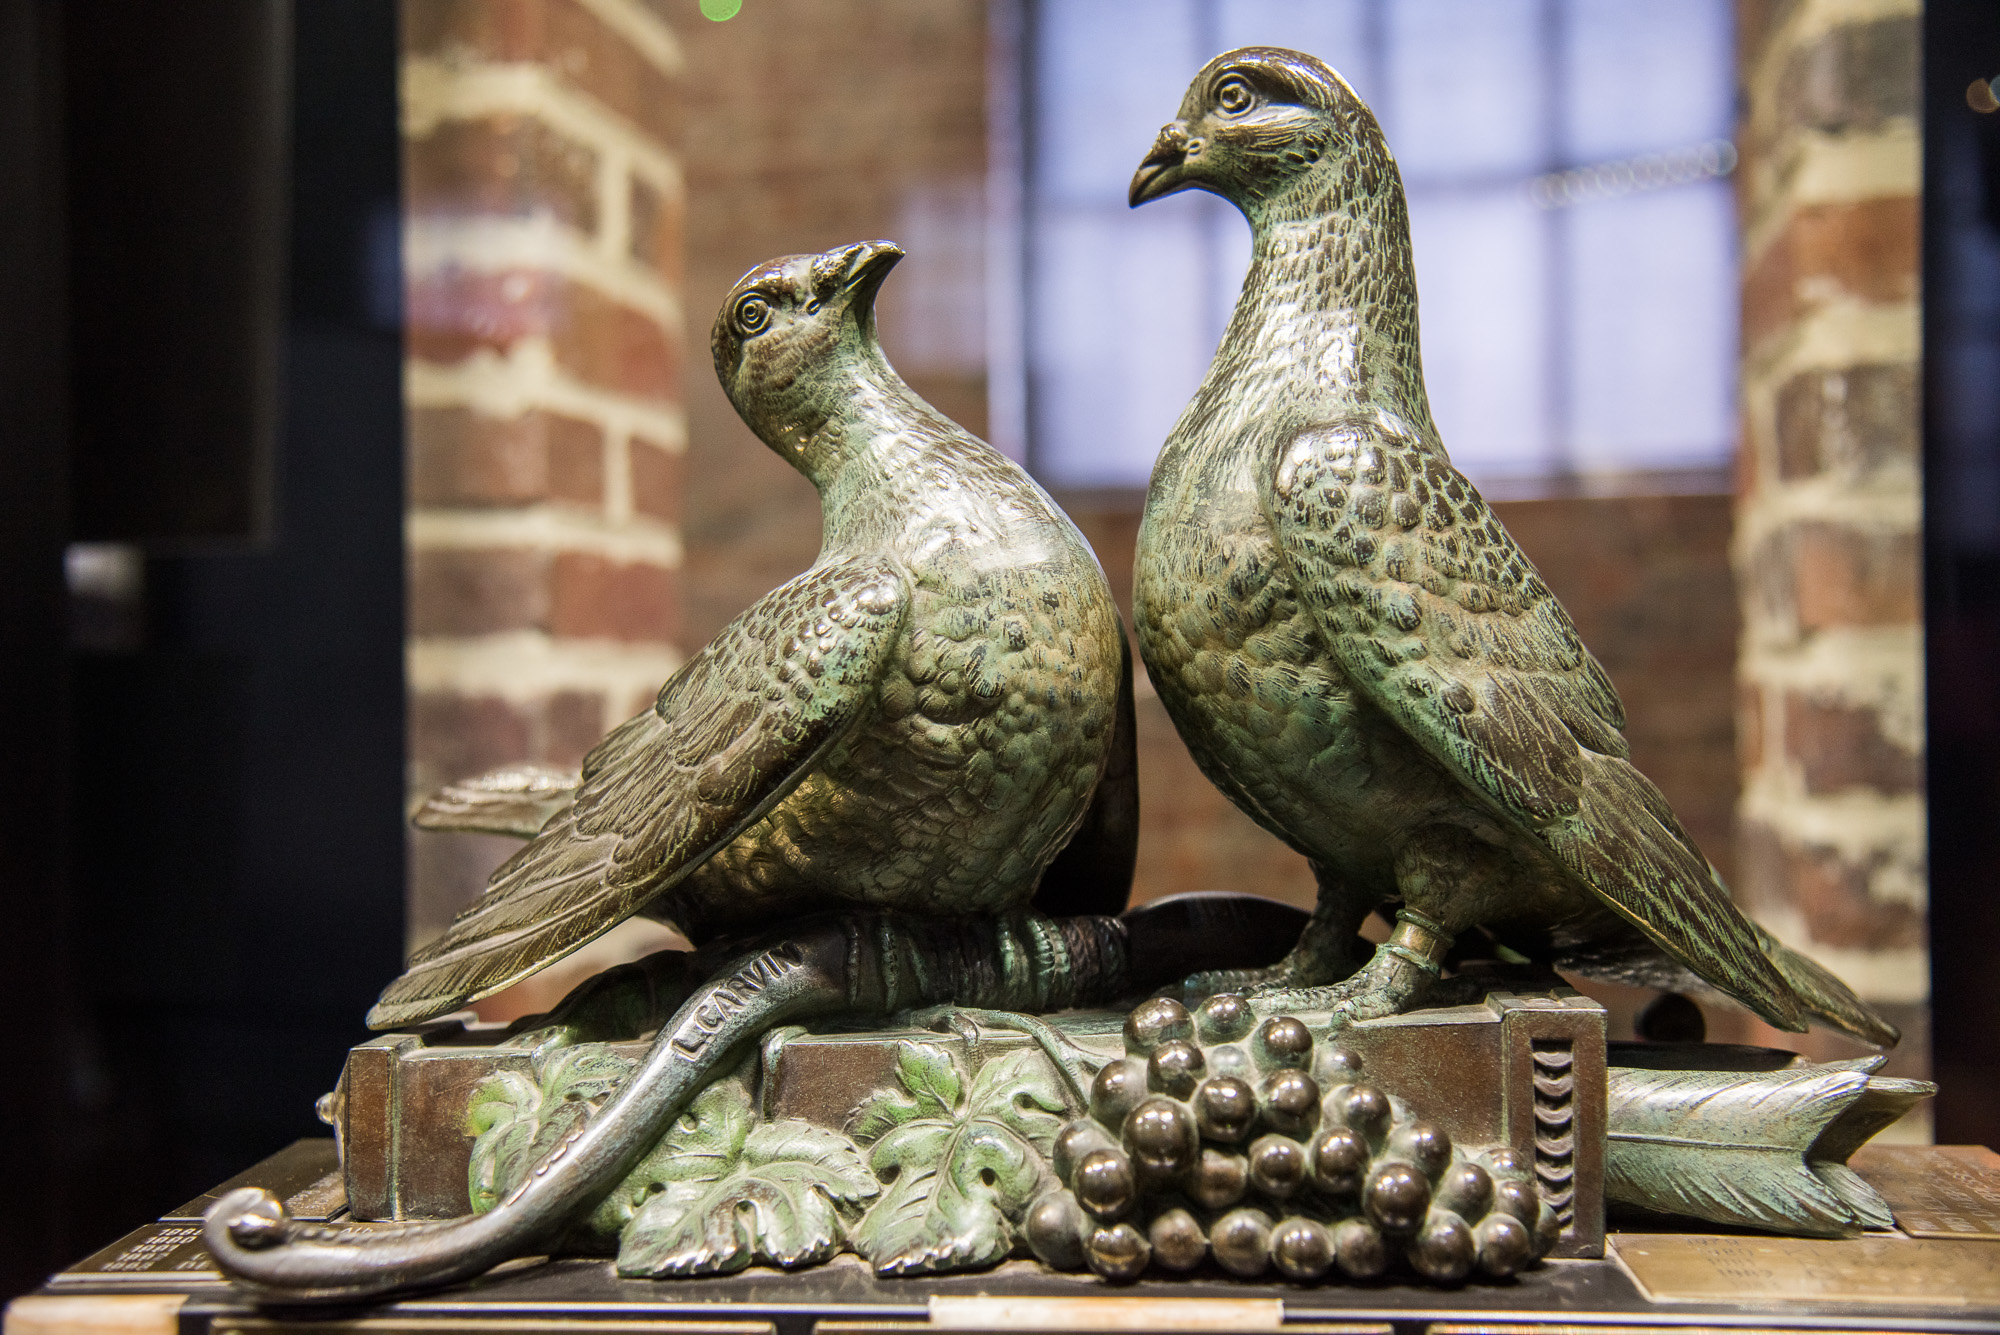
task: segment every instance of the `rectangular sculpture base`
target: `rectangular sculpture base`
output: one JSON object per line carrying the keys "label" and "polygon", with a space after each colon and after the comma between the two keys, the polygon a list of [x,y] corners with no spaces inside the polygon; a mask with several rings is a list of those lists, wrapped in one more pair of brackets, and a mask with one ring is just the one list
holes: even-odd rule
{"label": "rectangular sculpture base", "polygon": [[[1605,1014],[1598,1004],[1563,986],[1536,993],[1492,991],[1482,1004],[1433,1009],[1349,1026],[1337,1040],[1361,1057],[1362,1078],[1407,1102],[1460,1145],[1513,1147],[1535,1169],[1538,1186],[1564,1223],[1556,1257],[1603,1255],[1602,1161],[1605,1109]],[[467,1178],[471,1141],[463,1112],[477,1084],[497,1071],[529,1072],[529,1053],[523,1047],[494,1045],[499,1033],[453,1023],[416,1033],[388,1034],[352,1049],[336,1104],[350,1211],[359,1220],[446,1218],[469,1213]],[[809,1034],[784,1040],[759,1076],[760,1105],[767,1117],[798,1118],[837,1131],[870,1094],[893,1085],[899,1044],[910,1039],[945,1047],[971,1062],[1031,1041],[1019,1031],[974,1025],[979,1052],[967,1052],[962,1033],[902,1030]],[[1122,1055],[1122,1012],[1101,1011],[1047,1017],[1071,1042],[1102,1059]],[[1315,1033],[1327,1032],[1323,1017],[1299,1012]],[[647,1045],[633,1042],[618,1049],[638,1057]]]}

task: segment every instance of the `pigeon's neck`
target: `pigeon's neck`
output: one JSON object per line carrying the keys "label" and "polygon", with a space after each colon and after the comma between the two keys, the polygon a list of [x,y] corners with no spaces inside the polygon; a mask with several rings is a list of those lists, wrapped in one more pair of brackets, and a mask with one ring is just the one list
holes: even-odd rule
{"label": "pigeon's neck", "polygon": [[870,514],[885,505],[897,508],[903,496],[930,474],[938,449],[959,430],[915,393],[879,355],[843,369],[839,382],[840,408],[820,430],[805,471],[820,491],[831,535],[843,519]]}
{"label": "pigeon's neck", "polygon": [[876,349],[846,350],[812,375],[795,379],[760,399],[745,416],[770,447],[807,478],[824,495],[848,473],[862,442],[877,434],[879,423],[893,420],[910,391]]}
{"label": "pigeon's neck", "polygon": [[1406,208],[1393,160],[1384,153],[1360,164],[1331,155],[1293,189],[1246,210],[1253,228],[1253,256],[1237,306],[1195,405],[1226,418],[1243,415],[1244,422],[1217,424],[1231,437],[1278,401],[1325,420],[1327,414],[1376,418],[1427,448],[1439,449],[1423,382],[1418,341],[1418,314]]}

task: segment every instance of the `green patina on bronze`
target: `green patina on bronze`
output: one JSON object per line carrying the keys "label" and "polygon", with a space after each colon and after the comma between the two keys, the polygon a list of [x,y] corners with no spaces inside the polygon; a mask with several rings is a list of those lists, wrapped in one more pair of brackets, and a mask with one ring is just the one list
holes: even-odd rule
{"label": "green patina on bronze", "polygon": [[431,1018],[506,986],[638,912],[672,923],[697,944],[848,904],[933,915],[998,912],[1024,904],[1078,827],[1092,823],[1075,856],[1097,862],[1058,870],[1040,902],[1058,911],[1116,911],[1124,905],[1137,831],[1123,632],[1104,577],[1081,534],[1020,468],[936,412],[892,371],[875,337],[875,288],[902,252],[883,242],[826,253],[775,260],[746,274],[726,301],[713,331],[716,371],[747,424],[821,491],[826,529],[819,560],[736,619],[662,688],[657,705],[616,730],[585,759],[580,785],[527,847],[495,873],[488,893],[386,989],[370,1020],[379,1029]]}
{"label": "green patina on bronze", "polygon": [[[701,948],[611,971],[538,1021],[465,1108],[472,1216],[342,1227],[300,1221],[255,1187],[229,1193],[207,1213],[203,1238],[226,1274],[271,1301],[349,1300],[447,1283],[538,1251],[615,1250],[624,1274],[662,1276],[810,1264],[852,1248],[886,1274],[976,1268],[1025,1251],[1116,1280],[1213,1261],[1236,1274],[1373,1275],[1395,1255],[1435,1282],[1509,1274],[1549,1248],[1601,1243],[1597,1168],[1608,1162],[1616,1199],[1769,1229],[1842,1233],[1880,1220],[1880,1203],[1842,1166],[1847,1152],[1930,1088],[1856,1072],[1619,1071],[1607,1125],[1601,1011],[1583,1024],[1557,996],[1521,997],[1472,967],[1436,987],[1454,942],[1485,928],[1498,955],[1652,984],[1706,983],[1789,1029],[1816,1017],[1883,1044],[1896,1034],[1841,984],[1742,917],[1657,790],[1628,763],[1617,694],[1529,563],[1443,452],[1424,397],[1402,187],[1371,114],[1327,67],[1296,53],[1253,48],[1211,62],[1132,184],[1133,203],[1196,185],[1237,202],[1256,232],[1254,264],[1215,365],[1162,452],[1141,530],[1136,613],[1150,676],[1205,773],[1316,867],[1320,906],[1287,960],[1262,971],[1270,922],[1229,904],[1179,902],[1113,919],[1129,888],[1137,837],[1130,659],[1103,574],[1075,528],[1020,469],[934,412],[893,373],[875,340],[872,297],[899,251],[880,242],[760,265],[735,286],[713,330],[717,374],[746,422],[821,491],[826,541],[814,567],[761,600],[667,681],[655,706],[607,736],[575,776],[518,766],[454,785],[425,808],[421,824],[531,835],[473,906],[382,993],[372,1025],[411,1026],[501,989],[639,912],[676,924]],[[923,1017],[965,1038],[964,1060],[938,1042],[898,1039],[894,1070],[830,1122],[772,1112],[771,1074],[802,1021]],[[1312,1044],[1315,1032],[1369,1043],[1371,1080],[1425,1043],[1458,1052],[1475,1020],[1506,1041],[1506,1087],[1478,1090],[1521,1126],[1499,1144],[1490,1115],[1465,1145],[1415,1117],[1428,1099],[1465,1114],[1463,1071],[1420,1078],[1406,1103],[1366,1084],[1353,1047]],[[1163,998],[1132,1013],[1121,1056],[1087,1052],[1091,1022],[1039,1015],[1146,993],[1196,969],[1195,990],[1255,985],[1190,1015]],[[1368,956],[1355,929],[1379,906],[1397,908],[1392,938]],[[1395,1019],[1418,1002],[1450,1000],[1468,1015]],[[980,1023],[1026,1036],[1006,1053],[976,1041]],[[647,1037],[637,1058],[598,1044]]]}
{"label": "green patina on bronze", "polygon": [[587,757],[573,794],[556,777],[518,772],[454,790],[468,827],[509,828],[546,809],[546,823],[439,940],[421,949],[368,1016],[388,1029],[440,1016],[522,978],[639,912],[673,923],[705,949],[659,998],[676,1006],[647,1056],[594,1116],[537,1146],[533,1170],[481,1216],[354,1236],[292,1221],[267,1194],[238,1192],[211,1210],[204,1236],[222,1268],[245,1286],[290,1298],[343,1299],[464,1279],[563,1232],[631,1169],[714,1076],[771,1027],[817,1013],[874,1016],[945,1000],[1039,1010],[1117,994],[1126,982],[1123,928],[1110,918],[1049,919],[1024,911],[1116,912],[1128,895],[1137,834],[1130,656],[1107,581],[1080,533],[1022,469],[930,408],[892,370],[876,339],[873,297],[900,250],[877,241],[759,265],[735,285],[713,327],[715,369],[746,424],[821,491],[825,542],[815,565],[747,610],[663,686],[655,706],[614,731]]}
{"label": "green patina on bronze", "polygon": [[[1202,770],[1247,813],[1311,860],[1320,886],[1317,916],[1286,963],[1263,977],[1220,980],[1279,989],[1332,989],[1290,999],[1358,1019],[1403,1010],[1424,998],[1456,938],[1482,927],[1513,950],[1578,972],[1677,989],[1705,984],[1791,1031],[1816,1018],[1880,1045],[1898,1035],[1836,979],[1744,918],[1654,785],[1629,763],[1619,696],[1532,565],[1447,455],[1431,417],[1419,359],[1417,298],[1401,177],[1372,113],[1334,71],[1300,52],[1249,47],[1217,57],[1202,70],[1130,186],[1134,206],[1184,188],[1204,188],[1239,206],[1253,229],[1253,259],[1227,332],[1205,379],[1164,445],[1147,497],[1135,574],[1135,629],[1150,678]],[[1369,955],[1355,932],[1374,909],[1400,906],[1395,934]]]}

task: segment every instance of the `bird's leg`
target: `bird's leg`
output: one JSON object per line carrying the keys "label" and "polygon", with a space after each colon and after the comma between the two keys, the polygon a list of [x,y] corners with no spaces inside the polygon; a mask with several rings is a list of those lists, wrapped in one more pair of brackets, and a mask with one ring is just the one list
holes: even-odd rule
{"label": "bird's leg", "polygon": [[1442,1000],[1437,989],[1442,964],[1458,932],[1476,920],[1493,882],[1505,872],[1495,852],[1462,827],[1437,824],[1417,831],[1396,854],[1394,870],[1404,903],[1388,940],[1376,948],[1373,958],[1354,976],[1328,991],[1333,1026],[1402,1013],[1431,998]]}
{"label": "bird's leg", "polygon": [[[1352,1022],[1406,1012],[1421,1003],[1445,1001],[1439,990],[1440,969],[1457,933],[1476,918],[1489,883],[1504,870],[1493,852],[1461,827],[1441,825],[1420,830],[1398,851],[1393,868],[1404,903],[1390,936],[1362,965],[1331,985],[1274,985],[1247,989],[1259,1011],[1328,1011],[1335,1029]],[[1313,924],[1329,923],[1317,936],[1310,927],[1298,950],[1279,968],[1297,967],[1306,978],[1317,964],[1311,952],[1332,939],[1330,902],[1349,912],[1347,941],[1360,944],[1351,934],[1369,910],[1358,899],[1336,900],[1326,893],[1324,879],[1321,909]]]}
{"label": "bird's leg", "polygon": [[1351,890],[1329,867],[1312,863],[1319,893],[1313,914],[1290,953],[1276,965],[1253,969],[1211,970],[1191,976],[1182,987],[1190,1000],[1223,992],[1239,992],[1262,998],[1281,998],[1322,988],[1354,974],[1366,961],[1365,943],[1358,930],[1375,906],[1370,896]]}
{"label": "bird's leg", "polygon": [[1332,990],[1332,1024],[1335,1029],[1351,1022],[1401,1013],[1414,1007],[1438,980],[1442,961],[1454,938],[1440,923],[1407,906],[1396,913],[1396,925],[1387,941],[1377,947],[1374,956],[1358,973]]}

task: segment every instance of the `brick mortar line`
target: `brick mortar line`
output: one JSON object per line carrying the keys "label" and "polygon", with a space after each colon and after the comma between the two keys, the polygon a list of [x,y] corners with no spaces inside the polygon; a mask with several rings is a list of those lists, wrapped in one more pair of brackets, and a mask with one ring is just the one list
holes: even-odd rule
{"label": "brick mortar line", "polygon": [[1798,696],[1818,706],[1834,705],[1872,714],[1883,741],[1906,755],[1921,758],[1924,751],[1924,709],[1921,694],[1923,663],[1914,650],[1905,664],[1874,663],[1858,673],[1850,663],[1846,676],[1821,653],[1786,654],[1778,645],[1760,644],[1739,655],[1737,679],[1739,685],[1756,686],[1765,698],[1765,712],[1775,738],[1784,732],[1778,721],[1787,697]]}
{"label": "brick mortar line", "polygon": [[1881,858],[1899,874],[1887,875],[1883,893],[1874,893],[1872,876],[1870,899],[1883,903],[1900,903],[1921,909],[1927,903],[1927,888],[1922,873],[1926,863],[1926,818],[1923,797],[1912,794],[1884,795],[1865,791],[1818,795],[1806,794],[1802,779],[1794,772],[1765,768],[1746,773],[1737,809],[1739,818],[1764,826],[1795,846],[1827,849],[1849,863],[1864,865]]}
{"label": "brick mortar line", "polygon": [[678,529],[659,521],[634,518],[618,526],[548,504],[519,509],[475,510],[420,508],[405,513],[406,546],[413,552],[525,549],[553,554],[572,553],[591,555],[626,564],[641,563],[676,570],[684,564],[684,546]]}
{"label": "brick mortar line", "polygon": [[677,544],[683,540],[682,525],[642,515],[634,506],[633,491],[631,438],[629,432],[606,433],[603,456],[605,486],[604,495],[604,511],[611,522],[621,525],[635,523],[656,524],[673,532]]}
{"label": "brick mortar line", "polygon": [[1781,78],[1786,58],[1798,50],[1838,29],[1891,18],[1922,15],[1921,0],[1821,0],[1817,3],[1799,3],[1780,25],[1766,34],[1762,49],[1743,81],[1750,94],[1751,105],[1772,106],[1776,82]]}
{"label": "brick mortar line", "polygon": [[[1769,342],[1776,360],[1774,365],[1744,375],[1741,392],[1744,410],[1755,419],[1755,425],[1769,434],[1771,443],[1775,448],[1777,411],[1784,388],[1799,374],[1841,375],[1863,366],[1918,367],[1919,361],[1910,358],[1893,357],[1882,360],[1852,358],[1833,365],[1788,365],[1781,359],[1785,353],[1797,351],[1791,347],[1778,349],[1775,334]],[[1909,464],[1887,463],[1876,466],[1881,470],[1908,468],[1920,472],[1920,466],[1912,460]]]}
{"label": "brick mortar line", "polygon": [[1805,524],[1822,523],[1842,527],[1870,537],[1912,534],[1921,531],[1922,497],[1917,487],[1900,487],[1878,491],[1842,486],[1819,487],[1816,479],[1758,491],[1754,496],[1739,498],[1731,547],[1732,559],[1745,562],[1775,533]]}
{"label": "brick mortar line", "polygon": [[488,273],[528,269],[555,273],[651,317],[677,341],[685,343],[684,309],[672,286],[651,269],[621,253],[614,256],[586,234],[545,214],[520,219],[489,215],[443,216],[418,212],[405,215],[402,245],[406,274],[411,279],[457,270]]}
{"label": "brick mortar line", "polygon": [[1753,176],[1753,190],[1766,198],[1744,227],[1742,268],[1747,273],[1759,263],[1792,217],[1803,208],[1865,203],[1877,200],[1921,197],[1921,133],[1914,119],[1898,118],[1881,131],[1863,134],[1835,135],[1802,129],[1779,143],[1768,184]]}
{"label": "brick mortar line", "polygon": [[538,117],[558,131],[599,151],[616,144],[629,158],[632,170],[672,200],[684,200],[685,181],[674,153],[580,90],[550,73],[546,66],[528,62],[481,62],[460,64],[424,57],[404,61],[401,72],[402,133],[406,141],[427,136],[443,121],[511,114]]}
{"label": "brick mortar line", "polygon": [[1822,632],[1803,641],[1758,637],[1738,652],[1737,682],[1755,685],[1782,704],[1783,695],[1796,694],[1821,704],[1836,704],[1873,712],[1883,739],[1909,755],[1922,757],[1925,741],[1924,667],[1920,639],[1913,629],[1902,653],[1878,652],[1870,661],[1842,660],[1836,649],[1819,647],[1813,642],[1837,632]]}
{"label": "brick mortar line", "polygon": [[578,0],[579,4],[624,39],[659,72],[670,77],[677,77],[685,71],[685,57],[677,36],[664,21],[631,0]]}
{"label": "brick mortar line", "polygon": [[476,637],[414,636],[406,644],[406,674],[411,693],[445,693],[498,698],[514,704],[532,704],[564,691],[595,689],[620,695],[612,711],[632,711],[641,695],[653,695],[686,659],[672,644],[554,637],[540,631],[516,631]]}
{"label": "brick mortar line", "polygon": [[633,175],[630,157],[621,146],[607,146],[598,154],[597,195],[598,230],[594,238],[594,249],[607,260],[630,266],[649,283],[656,282],[673,303],[676,323],[680,320],[679,294],[651,268],[636,261],[631,254],[632,229],[631,206]]}
{"label": "brick mortar line", "polygon": [[[1895,690],[1894,702],[1920,716],[1924,669],[1921,631],[1914,625],[1881,627],[1859,627],[1821,630],[1808,637],[1783,640],[1758,638],[1747,643],[1738,660],[1742,674],[1770,686],[1809,689],[1855,687],[1871,681],[1881,684],[1878,698],[1887,703]],[[1913,719],[1909,726],[1911,739],[1921,746],[1921,722]]]}
{"label": "brick mortar line", "polygon": [[437,363],[413,357],[405,361],[405,401],[408,408],[468,407],[490,416],[509,419],[539,408],[591,421],[612,436],[638,434],[678,455],[686,449],[686,422],[684,410],[590,386],[563,372],[555,361],[550,340],[539,335],[514,342],[505,356],[485,348],[456,363]]}
{"label": "brick mortar line", "polygon": [[1836,371],[1863,364],[1917,364],[1921,351],[1921,307],[1917,301],[1878,303],[1843,296],[1814,307],[1743,353],[1743,383],[1785,380],[1802,371]]}
{"label": "brick mortar line", "polygon": [[1738,658],[1738,678],[1774,691],[1803,694],[1814,698],[1873,708],[1884,717],[1885,737],[1916,755],[1922,752],[1924,667],[1921,634],[1915,626],[1821,631],[1804,638],[1780,638],[1748,635]]}
{"label": "brick mortar line", "polygon": [[1760,922],[1785,944],[1805,954],[1849,984],[1863,1000],[1879,1004],[1923,1004],[1929,1000],[1929,953],[1925,946],[1912,946],[1876,949],[1832,946],[1812,940],[1805,916],[1789,906],[1760,906],[1757,916]]}
{"label": "brick mortar line", "polygon": [[1851,703],[1890,706],[1905,716],[1900,726],[1909,750],[1921,750],[1924,670],[1922,634],[1916,626],[1827,629],[1802,636],[1757,635],[1755,624],[1737,658],[1740,675],[1763,686],[1780,690],[1789,689],[1820,696],[1823,691],[1865,692],[1851,697]]}
{"label": "brick mortar line", "polygon": [[1762,617],[1753,605],[1746,608],[1737,660],[1737,677],[1778,689],[1791,687],[1825,699],[1839,694],[1849,702],[1875,708],[1893,725],[1913,752],[1922,750],[1924,676],[1921,629],[1916,625],[1832,628],[1801,632],[1785,620]]}

